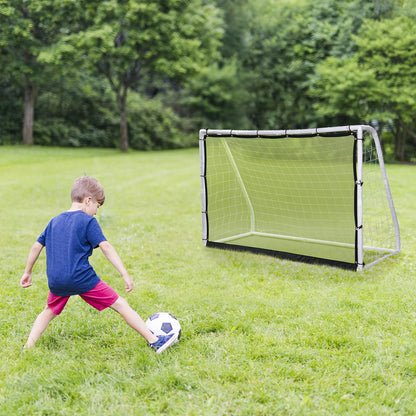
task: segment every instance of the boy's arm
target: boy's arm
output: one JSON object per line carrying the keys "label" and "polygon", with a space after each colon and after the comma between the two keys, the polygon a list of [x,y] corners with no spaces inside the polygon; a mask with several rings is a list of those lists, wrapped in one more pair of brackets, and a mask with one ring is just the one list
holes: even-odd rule
{"label": "boy's arm", "polygon": [[24,288],[28,287],[32,285],[32,269],[40,254],[44,246],[38,242],[36,241],[32,247],[29,253],[29,255],[25,269],[24,273],[20,281],[20,285]]}
{"label": "boy's arm", "polygon": [[121,275],[123,279],[126,284],[125,291],[129,292],[133,290],[133,282],[127,271],[124,266],[119,256],[113,246],[107,241],[102,241],[99,245],[104,255],[117,270]]}

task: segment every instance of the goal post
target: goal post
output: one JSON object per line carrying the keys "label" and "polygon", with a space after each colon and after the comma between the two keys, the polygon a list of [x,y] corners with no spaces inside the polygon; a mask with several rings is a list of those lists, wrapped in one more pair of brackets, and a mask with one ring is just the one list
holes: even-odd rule
{"label": "goal post", "polygon": [[386,173],[380,143],[376,132],[371,126],[355,125],[301,130],[222,130],[208,129],[200,130],[201,187],[202,191],[202,237],[204,245],[227,248],[252,250],[305,261],[317,261],[360,270],[400,251],[400,232]]}

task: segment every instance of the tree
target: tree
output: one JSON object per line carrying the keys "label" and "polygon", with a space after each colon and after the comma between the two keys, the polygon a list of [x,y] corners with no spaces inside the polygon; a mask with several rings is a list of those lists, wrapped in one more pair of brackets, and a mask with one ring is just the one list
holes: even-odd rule
{"label": "tree", "polygon": [[366,21],[359,35],[354,37],[357,47],[357,51],[351,59],[328,59],[318,66],[317,71],[320,77],[315,85],[313,95],[320,98],[315,106],[320,115],[329,115],[330,111],[333,115],[348,114],[357,117],[357,122],[370,122],[376,119],[379,126],[390,125],[395,137],[395,155],[398,160],[406,160],[406,145],[409,139],[416,144],[416,124],[413,119],[416,111],[416,53],[414,46],[416,42],[416,23],[414,19],[406,16],[399,16],[393,19],[388,19],[377,21]]}
{"label": "tree", "polygon": [[71,22],[82,20],[80,15],[69,14],[64,2],[57,0],[39,0],[35,2],[28,0],[0,0],[0,72],[4,78],[7,73],[8,80],[23,86],[24,94],[23,144],[33,145],[33,135],[35,100],[40,85],[53,76],[45,65],[39,61],[39,55],[44,47],[52,45]]}
{"label": "tree", "polygon": [[[380,90],[388,91],[388,100],[387,105],[392,115],[392,123],[395,139],[395,152],[397,160],[405,160],[406,140],[411,139],[416,144],[416,124],[413,117],[416,112],[416,52],[414,48],[416,41],[416,19],[405,16],[400,16],[394,19],[374,23],[369,22],[364,26],[362,35],[356,38],[358,49],[357,57],[362,61],[364,66],[374,70],[376,80]],[[384,121],[389,121],[385,116]]]}
{"label": "tree", "polygon": [[223,60],[226,61],[234,56],[242,56],[242,50],[245,46],[245,39],[247,35],[247,25],[249,21],[249,10],[248,6],[249,0],[214,0],[218,8],[222,11],[223,17],[225,23],[224,28],[224,34],[222,43],[220,50]]}
{"label": "tree", "polygon": [[188,120],[188,131],[190,127],[193,132],[197,131],[202,127],[212,126],[212,128],[237,128],[244,129],[246,121],[245,116],[246,104],[248,100],[247,94],[241,87],[241,76],[238,72],[238,64],[234,61],[229,61],[221,66],[216,63],[204,68],[201,73],[187,82],[184,89],[180,93],[178,102],[178,94],[175,95],[179,105],[177,111],[183,118]]}
{"label": "tree", "polygon": [[120,146],[123,151],[128,150],[127,104],[128,92],[133,89],[139,89],[144,81],[154,76],[162,77],[166,80],[181,80],[194,74],[216,54],[222,33],[221,23],[217,11],[213,6],[205,5],[199,0],[110,0],[106,1],[88,2],[84,6],[93,11],[86,27],[75,34],[71,34],[63,38],[59,46],[44,50],[42,56],[44,62],[60,64],[76,57],[80,61],[84,60],[96,71],[105,76],[115,94],[120,115]]}
{"label": "tree", "polygon": [[24,103],[23,144],[33,144],[33,132],[34,104],[37,87],[37,83],[41,70],[36,59],[37,51],[42,41],[42,36],[38,19],[33,18],[27,4],[23,1],[0,1],[0,44],[1,50],[0,61],[2,74],[12,74],[14,78],[24,85]]}
{"label": "tree", "polygon": [[318,117],[333,124],[349,124],[370,123],[372,119],[388,119],[391,115],[385,104],[389,95],[388,90],[381,88],[377,82],[374,68],[364,67],[362,63],[355,57],[342,59],[333,57],[328,58],[317,66],[315,83],[308,94],[315,99],[314,107]]}
{"label": "tree", "polygon": [[[252,106],[251,111],[253,128],[302,128],[315,125],[316,119],[310,98],[307,93],[316,64],[332,54],[336,46],[340,50],[339,35],[347,39],[348,31],[340,16],[344,16],[346,9],[345,2],[341,1],[327,0],[322,2],[302,1],[279,3],[272,0],[253,1],[250,6],[254,17],[249,26],[251,36],[243,58],[243,64],[249,74],[247,87],[252,97]],[[344,41],[345,49],[349,46]]]}
{"label": "tree", "polygon": [[251,94],[251,107],[250,112],[252,128],[302,128],[319,126],[322,121],[316,113],[313,105],[315,98],[307,94],[313,84],[316,65],[329,57],[349,57],[355,52],[356,46],[352,36],[358,31],[364,18],[381,19],[390,14],[395,0],[323,0],[319,2],[311,0],[296,0],[281,2],[273,0],[250,0],[247,13],[252,16],[248,23],[248,32],[245,38],[247,43],[240,56],[247,76],[246,90]]}

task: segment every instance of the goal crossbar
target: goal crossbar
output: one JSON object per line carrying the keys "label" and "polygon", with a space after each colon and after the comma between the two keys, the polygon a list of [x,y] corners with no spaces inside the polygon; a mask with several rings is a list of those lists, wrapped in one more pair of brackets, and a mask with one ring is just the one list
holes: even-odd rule
{"label": "goal crossbar", "polygon": [[[400,231],[385,168],[380,143],[375,129],[365,125],[345,126],[290,130],[231,130],[209,129],[200,130],[200,146],[202,205],[202,234],[203,244],[232,248],[281,253],[298,258],[323,261],[358,270],[362,269],[400,252]],[[382,207],[384,218],[379,214]]]}

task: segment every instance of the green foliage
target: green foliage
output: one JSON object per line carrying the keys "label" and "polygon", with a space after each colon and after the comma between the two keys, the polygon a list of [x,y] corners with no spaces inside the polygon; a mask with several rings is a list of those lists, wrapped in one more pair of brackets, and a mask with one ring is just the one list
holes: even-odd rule
{"label": "green foliage", "polygon": [[72,124],[68,124],[65,119],[49,117],[46,123],[42,119],[35,125],[36,144],[47,146],[78,147],[114,147],[114,141],[112,136],[108,137],[105,131],[96,129],[83,123],[78,126]]}
{"label": "green foliage", "polygon": [[244,68],[250,72],[248,79],[247,88],[251,93],[251,118],[254,126],[264,128],[296,128],[315,127],[324,121],[314,112],[313,105],[308,93],[312,85],[316,66],[327,57],[343,57],[351,55],[355,48],[352,36],[358,29],[366,16],[379,16],[384,10],[374,10],[371,3],[364,1],[341,1],[327,0],[322,2],[304,1],[286,3],[264,0],[253,2],[251,6],[255,14],[249,24],[251,39],[243,57]]}
{"label": "green foliage", "polygon": [[47,116],[39,117],[35,127],[35,144],[79,147],[83,146],[98,147],[113,147],[117,143],[118,125],[118,120],[112,92],[107,85],[97,78],[80,74],[77,78],[62,78],[50,83],[48,91],[41,91],[38,97],[37,106],[39,113]]}
{"label": "green foliage", "polygon": [[[214,126],[217,128],[233,128],[233,126],[238,126],[242,129],[247,124],[246,117],[246,112],[248,104],[249,96],[241,87],[241,76],[239,73],[238,63],[234,60],[220,67],[217,63],[207,66],[202,69],[201,73],[188,81],[180,95],[181,114],[190,120],[193,132],[197,131],[204,126]],[[171,99],[176,99],[175,95]]]}
{"label": "green foliage", "polygon": [[335,117],[339,120],[341,124],[348,124],[348,120],[356,120],[356,124],[363,123],[369,123],[374,118],[385,117],[390,118],[391,114],[387,112],[380,104],[387,98],[387,91],[379,89],[376,81],[374,68],[369,68],[363,67],[362,63],[356,58],[339,59],[332,57],[324,61],[318,66],[317,71],[319,75],[310,94],[317,99],[315,107],[319,116],[328,118]]}
{"label": "green foliage", "polygon": [[[416,201],[416,185],[413,166],[391,165],[387,169],[402,232],[403,253],[362,273],[286,261],[261,255],[204,248],[201,241],[199,157],[197,149],[156,152],[131,152],[124,154],[112,149],[70,149],[6,146],[0,149],[0,213],[3,220],[0,236],[1,255],[0,270],[0,415],[189,415],[314,415],[318,416],[411,415],[416,413],[416,393],[414,388],[416,351],[414,270],[416,259],[414,208]],[[21,289],[18,284],[31,246],[51,217],[70,207],[69,191],[74,178],[85,173],[96,176],[105,187],[107,199],[97,216],[105,235],[116,248],[135,281],[135,291],[125,295],[123,281],[100,252],[93,253],[92,262],[101,277],[118,291],[144,319],[157,311],[168,310],[179,318],[183,328],[182,341],[158,357],[135,332],[113,311],[97,312],[80,299],[72,298],[63,313],[51,323],[34,350],[24,354],[21,350],[35,317],[45,306],[47,291],[45,254],[41,256],[34,270],[34,283],[30,289]]]}
{"label": "green foliage", "polygon": [[13,78],[18,83],[23,84],[23,75],[27,75],[34,84],[38,85],[49,80],[52,72],[38,59],[44,49],[55,45],[61,34],[67,31],[69,26],[77,21],[80,15],[73,13],[74,9],[69,6],[70,2],[64,2],[56,0],[41,0],[34,2],[23,0],[0,0],[0,45],[1,49],[0,64],[3,70],[0,75],[0,79],[5,76]]}
{"label": "green foliage", "polygon": [[129,117],[130,143],[131,148],[141,150],[156,150],[183,147],[184,143],[181,142],[180,123],[179,117],[158,98],[147,100],[136,94],[131,94],[128,102],[129,112]]}
{"label": "green foliage", "polygon": [[8,81],[0,82],[0,145],[9,144],[21,143],[21,129],[22,121],[21,117],[22,99],[22,92],[21,88],[12,82]]}
{"label": "green foliage", "polygon": [[216,7],[222,12],[224,23],[225,21],[224,30],[223,41],[220,49],[222,57],[226,63],[231,58],[237,56],[242,56],[242,51],[246,45],[245,39],[247,36],[247,25],[250,19],[249,0],[215,0]]}
{"label": "green foliage", "polygon": [[[414,84],[416,73],[416,56],[413,46],[416,41],[416,24],[414,19],[404,16],[400,16],[393,19],[376,22],[369,20],[365,22],[359,35],[354,37],[357,46],[357,50],[353,57],[348,59],[328,59],[320,64],[316,69],[320,77],[315,84],[312,94],[320,100],[315,104],[318,114],[325,116],[334,115],[344,117],[356,117],[357,123],[376,121],[384,126],[388,125],[395,131],[396,141],[396,157],[402,160],[406,158],[406,147],[405,136],[412,141],[413,147],[416,143],[416,131],[412,124],[416,110],[416,88]],[[357,103],[354,107],[351,103]]]}
{"label": "green foliage", "polygon": [[[364,122],[373,124],[397,159],[411,160],[416,157],[414,62],[416,4],[415,0],[237,0],[64,0],[0,0],[0,143],[19,143],[21,135],[26,92],[31,92],[35,108],[34,142],[70,146],[115,146],[127,149],[129,133],[133,148],[157,149],[195,143],[197,131],[204,127],[258,129],[301,128]],[[141,108],[147,117],[140,116]]]}
{"label": "green foliage", "polygon": [[396,18],[375,23],[367,21],[360,36],[354,37],[358,47],[358,58],[368,67],[372,68],[380,89],[388,90],[390,95],[390,105],[400,119],[407,124],[413,121],[413,116],[416,110],[416,88],[414,81],[416,74],[416,51],[412,48],[416,41],[416,21],[412,18],[401,16]]}
{"label": "green foliage", "polygon": [[[216,53],[222,31],[218,22],[216,9],[210,6],[204,6],[200,0],[171,0],[165,1],[157,0],[147,1],[139,0],[127,2],[113,0],[106,2],[95,2],[96,12],[83,30],[63,37],[60,43],[45,51],[40,57],[44,62],[60,64],[69,57],[73,57],[77,60],[86,57],[91,69],[94,68],[107,79],[116,96],[120,116],[121,148],[126,151],[128,144],[126,119],[127,107],[127,95],[130,90],[140,88],[146,74],[153,74],[175,80],[182,80],[197,73]],[[155,147],[160,147],[156,142]]]}

